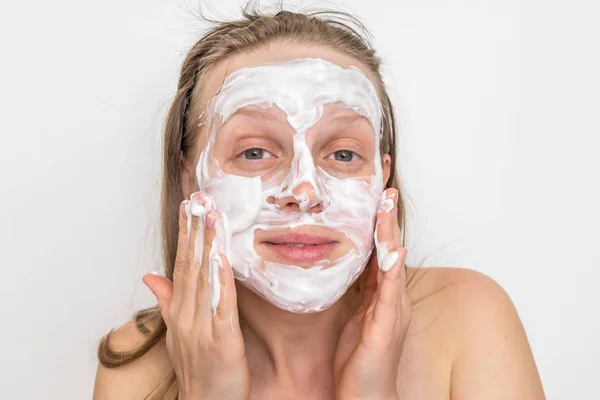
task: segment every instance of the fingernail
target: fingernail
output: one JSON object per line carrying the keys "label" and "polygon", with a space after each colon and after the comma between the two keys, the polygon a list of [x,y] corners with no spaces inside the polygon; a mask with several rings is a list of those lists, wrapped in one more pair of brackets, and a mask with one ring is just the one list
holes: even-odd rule
{"label": "fingernail", "polygon": [[204,204],[205,200],[205,197],[203,192],[201,191],[196,192],[192,193],[191,198],[191,199],[199,202],[203,204]]}
{"label": "fingernail", "polygon": [[205,213],[204,220],[206,228],[207,229],[213,229],[216,220],[218,216],[213,210],[211,210]]}
{"label": "fingernail", "polygon": [[187,219],[187,215],[186,208],[188,206],[189,202],[188,200],[184,200],[180,205],[180,214],[181,218],[186,219]]}
{"label": "fingernail", "polygon": [[388,213],[392,210],[393,210],[395,204],[393,198],[393,194],[389,196],[389,192],[383,192],[381,197],[380,204],[378,210],[379,213],[383,212]]}
{"label": "fingernail", "polygon": [[157,276],[161,276],[161,274],[157,271],[152,271],[149,273]]}

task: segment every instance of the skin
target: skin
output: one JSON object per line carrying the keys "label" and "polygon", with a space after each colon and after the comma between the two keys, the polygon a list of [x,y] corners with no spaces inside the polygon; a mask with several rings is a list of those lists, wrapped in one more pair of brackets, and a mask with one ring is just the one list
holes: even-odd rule
{"label": "skin", "polygon": [[[379,272],[375,256],[370,263],[367,289],[360,294],[354,284],[339,301],[323,312],[311,314],[293,314],[275,307],[240,284],[234,283],[226,258],[220,276],[225,300],[213,319],[209,304],[209,289],[206,280],[206,262],[193,263],[193,245],[188,249],[183,238],[180,242],[173,283],[153,274],[143,278],[156,296],[169,330],[166,338],[145,355],[131,364],[115,369],[98,368],[93,399],[121,399],[144,398],[173,367],[178,373],[182,398],[236,398],[277,399],[389,399],[416,400],[544,399],[541,383],[525,333],[515,309],[505,291],[491,279],[475,271],[453,268],[409,268],[407,277],[400,266],[406,253],[401,246],[395,208],[388,213],[381,211],[377,215],[380,238],[389,243],[389,249],[402,251],[400,259],[387,273]],[[344,67],[357,66],[372,80],[371,72],[357,60],[329,48],[285,43],[280,43],[237,56],[220,65],[209,75],[203,96],[213,96],[226,75],[243,66],[308,57],[323,58]],[[143,336],[131,322],[116,332],[111,343],[116,350],[130,349],[141,343]],[[201,131],[196,152],[182,175],[185,199],[197,191],[192,172],[205,142],[207,133]],[[383,156],[384,180],[389,178],[389,157]],[[187,236],[183,214],[180,220],[180,239]],[[282,205],[295,212],[293,200]],[[209,228],[204,235],[208,242],[214,233]],[[389,195],[396,196],[395,189],[388,189]],[[279,167],[286,168],[284,156]],[[192,220],[193,227],[200,222]],[[357,169],[354,176],[362,175]]]}
{"label": "skin", "polygon": [[[285,113],[276,106],[265,110],[255,106],[247,106],[237,111],[217,130],[212,156],[223,171],[229,174],[251,177],[260,176],[263,181],[275,181],[279,184],[289,172],[294,153],[292,140],[294,131],[287,122]],[[374,161],[376,153],[373,128],[367,118],[358,113],[336,104],[326,104],[324,108],[322,118],[306,132],[306,143],[313,153],[315,164],[329,174],[338,178],[352,177],[365,179],[375,173]],[[294,233],[302,233],[331,238],[336,243],[329,258],[333,260],[345,255],[353,246],[350,240],[341,232],[330,229],[309,226],[295,229]],[[255,235],[255,250],[263,260],[286,263],[288,260],[283,259],[265,243],[270,238],[290,232],[283,229],[258,230]],[[315,204],[306,211],[309,214],[322,212],[322,205],[315,196],[314,188],[305,181],[294,190],[296,195],[307,194],[309,204]],[[266,202],[275,204],[286,213],[297,213],[301,208],[291,196],[279,198],[269,197]],[[248,159],[243,156],[243,151],[254,148],[261,149],[264,153],[261,159]],[[348,162],[341,162],[335,159],[335,154],[346,150],[352,152],[352,159]],[[384,155],[383,168],[387,178],[389,174],[390,157]],[[313,263],[297,261],[295,265],[311,268]],[[207,129],[201,131],[201,138],[205,139]]]}
{"label": "skin", "polygon": [[[292,140],[294,131],[287,122],[285,113],[276,106],[265,110],[255,106],[247,106],[234,113],[216,133],[212,157],[225,173],[249,177],[260,176],[263,181],[275,181],[279,184],[289,172],[294,153]],[[306,138],[307,144],[314,154],[315,164],[329,174],[338,178],[354,177],[365,180],[375,173],[374,161],[376,153],[373,128],[367,118],[340,105],[328,104],[324,106],[322,118],[307,131]],[[334,260],[346,254],[353,246],[352,242],[341,232],[321,227],[309,226],[295,229],[294,233],[301,233],[330,238],[336,242],[328,259]],[[273,262],[288,263],[266,244],[271,237],[291,232],[286,229],[271,229],[267,231],[258,229],[255,235],[255,250],[262,259]],[[302,182],[295,190],[296,195],[307,194],[309,204],[314,204],[306,212],[310,214],[322,211],[323,207],[315,195],[314,189],[308,182]],[[267,202],[275,204],[286,213],[298,213],[300,208],[295,199],[291,196],[282,198],[268,197]],[[261,149],[264,153],[261,159],[247,159],[243,154],[246,149]],[[336,152],[351,151],[353,159],[347,162],[341,162],[335,159]],[[384,173],[389,176],[390,156],[385,155],[383,165]],[[310,268],[313,263],[298,261],[294,265]],[[206,135],[206,129],[201,132],[202,140]]]}

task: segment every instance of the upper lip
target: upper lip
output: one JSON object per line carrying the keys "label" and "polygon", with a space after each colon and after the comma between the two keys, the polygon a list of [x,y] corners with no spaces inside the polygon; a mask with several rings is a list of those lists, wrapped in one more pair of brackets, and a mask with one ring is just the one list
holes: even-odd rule
{"label": "upper lip", "polygon": [[309,245],[311,244],[315,245],[330,244],[337,241],[324,237],[298,233],[290,233],[276,236],[269,238],[263,241],[264,243],[279,244],[305,244]]}

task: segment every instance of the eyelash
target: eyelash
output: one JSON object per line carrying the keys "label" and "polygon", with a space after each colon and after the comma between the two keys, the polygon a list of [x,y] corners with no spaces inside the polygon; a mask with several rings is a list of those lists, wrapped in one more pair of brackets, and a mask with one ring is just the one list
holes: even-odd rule
{"label": "eyelash", "polygon": [[[269,151],[256,147],[254,148],[250,148],[240,153],[238,157],[243,157],[247,160],[259,160],[275,158]],[[357,160],[354,160],[361,157],[355,152],[350,150],[339,150],[332,153],[325,159],[330,159],[344,163],[349,163]],[[335,155],[338,153],[349,153],[351,156],[349,160],[336,160]],[[260,152],[263,157],[259,158],[249,158],[248,155],[249,152],[253,152],[255,151]],[[272,157],[264,157],[265,153]]]}
{"label": "eyelash", "polygon": [[266,153],[272,157],[266,157],[266,159],[276,158],[274,157],[272,153],[264,149],[256,147],[255,147],[244,150],[237,156],[239,157],[243,157],[247,160],[261,160],[265,159],[265,157],[259,158],[250,158],[246,157],[249,152],[258,151],[262,153],[263,156],[265,152]]}
{"label": "eyelash", "polygon": [[[344,149],[333,152],[328,156],[325,158],[330,160],[333,155],[333,160],[338,161],[344,163],[349,163],[353,161],[356,161],[356,159],[360,159],[360,155],[353,151],[345,149]],[[352,154],[350,160],[336,160],[335,157],[336,153],[348,153]]]}

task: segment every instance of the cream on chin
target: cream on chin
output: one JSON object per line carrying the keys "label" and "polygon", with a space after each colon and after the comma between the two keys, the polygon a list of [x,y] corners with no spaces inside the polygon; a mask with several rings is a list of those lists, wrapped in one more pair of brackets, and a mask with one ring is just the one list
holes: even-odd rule
{"label": "cream on chin", "polygon": [[[199,188],[210,196],[210,205],[224,215],[221,230],[213,242],[213,247],[227,256],[233,267],[236,279],[278,307],[296,313],[316,312],[328,308],[342,296],[364,269],[373,249],[373,233],[376,213],[383,188],[383,178],[379,151],[381,116],[381,106],[372,82],[356,67],[346,69],[325,60],[307,58],[287,62],[245,67],[230,74],[210,103],[208,110],[210,131],[207,145],[200,156],[196,170]],[[293,145],[294,153],[289,172],[285,177],[263,181],[261,177],[247,177],[224,173],[211,155],[218,129],[237,110],[250,105],[264,108],[277,107],[285,113],[289,124],[294,130]],[[365,116],[372,125],[375,155],[373,176],[337,178],[316,165],[306,141],[306,132],[322,117],[324,105],[338,103]],[[309,268],[263,260],[257,253],[255,243],[255,230],[294,229],[303,226],[327,227],[343,233],[353,246],[347,253],[335,260],[321,260]],[[281,199],[287,197],[293,197],[299,206],[299,212],[288,212],[267,199]],[[212,275],[218,266],[210,266],[213,285],[218,287],[218,275]],[[311,197],[297,188],[302,184],[311,188]],[[203,209],[190,207],[189,214],[203,214]],[[323,204],[320,212],[308,212],[317,203]],[[213,297],[213,309],[219,301]]]}

